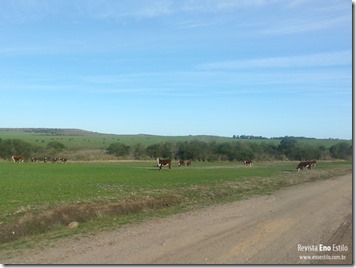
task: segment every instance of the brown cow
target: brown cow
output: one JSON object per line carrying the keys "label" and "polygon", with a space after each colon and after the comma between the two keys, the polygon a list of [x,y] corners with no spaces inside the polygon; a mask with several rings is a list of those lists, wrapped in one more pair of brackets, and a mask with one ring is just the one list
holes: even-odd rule
{"label": "brown cow", "polygon": [[59,158],[54,158],[52,159],[52,163],[60,162],[61,163],[66,163],[67,161],[67,159],[65,158],[57,157]]}
{"label": "brown cow", "polygon": [[14,163],[23,163],[24,162],[24,158],[21,156],[12,156],[12,159]]}
{"label": "brown cow", "polygon": [[179,160],[178,162],[178,166],[185,166],[185,161],[183,160]]}
{"label": "brown cow", "polygon": [[171,159],[161,159],[157,158],[157,165],[159,168],[160,171],[163,166],[168,166],[170,170],[171,168]]}
{"label": "brown cow", "polygon": [[252,167],[252,161],[250,160],[246,160],[245,162],[244,160],[244,164],[247,168],[247,166]]}
{"label": "brown cow", "polygon": [[316,166],[316,160],[309,160],[307,161],[303,161],[298,164],[297,168],[296,168],[299,173],[300,170],[304,170],[302,169],[306,168],[310,170],[312,169],[312,167]]}

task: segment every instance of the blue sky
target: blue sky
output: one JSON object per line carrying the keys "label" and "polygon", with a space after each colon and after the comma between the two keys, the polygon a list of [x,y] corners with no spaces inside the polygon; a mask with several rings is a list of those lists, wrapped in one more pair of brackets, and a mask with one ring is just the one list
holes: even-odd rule
{"label": "blue sky", "polygon": [[105,133],[125,134],[196,135],[200,134],[226,136],[241,135],[255,135],[268,137],[285,136],[301,136],[321,138],[352,138],[352,1],[345,0],[120,0],[0,0],[0,100],[0,127],[77,128]]}

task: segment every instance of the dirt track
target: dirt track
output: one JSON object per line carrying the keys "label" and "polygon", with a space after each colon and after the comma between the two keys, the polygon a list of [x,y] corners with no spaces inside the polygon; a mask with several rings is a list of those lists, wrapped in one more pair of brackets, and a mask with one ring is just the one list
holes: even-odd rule
{"label": "dirt track", "polygon": [[[35,264],[299,264],[318,263],[341,264],[352,263],[352,174],[344,176],[328,180],[306,183],[279,191],[269,196],[252,198],[244,201],[208,208],[201,210],[177,215],[167,218],[150,220],[139,224],[128,226],[112,232],[104,232],[88,238],[62,240],[56,243],[52,247],[40,250],[32,249],[26,250],[19,256],[8,259],[6,254],[0,253],[0,263]],[[312,256],[318,255],[325,259],[329,256],[345,256],[345,260],[302,260],[299,256]],[[320,244],[331,247],[331,251],[319,252]],[[333,250],[333,245],[342,247],[342,252]],[[318,251],[301,251],[303,250],[317,247]]]}

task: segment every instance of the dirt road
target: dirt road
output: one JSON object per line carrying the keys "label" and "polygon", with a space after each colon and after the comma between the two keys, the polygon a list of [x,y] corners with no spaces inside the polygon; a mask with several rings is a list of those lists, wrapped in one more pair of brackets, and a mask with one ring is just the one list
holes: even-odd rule
{"label": "dirt road", "polygon": [[[352,263],[352,174],[344,176],[328,180],[306,183],[279,191],[270,196],[258,197],[230,204],[222,205],[160,219],[155,219],[109,232],[103,232],[94,236],[80,239],[67,239],[57,242],[51,247],[40,250],[32,249],[22,252],[20,256],[10,258],[0,253],[0,263],[43,264],[297,264],[320,263],[341,264]],[[311,260],[307,258],[323,258],[324,260]],[[335,260],[328,258],[340,258]]]}

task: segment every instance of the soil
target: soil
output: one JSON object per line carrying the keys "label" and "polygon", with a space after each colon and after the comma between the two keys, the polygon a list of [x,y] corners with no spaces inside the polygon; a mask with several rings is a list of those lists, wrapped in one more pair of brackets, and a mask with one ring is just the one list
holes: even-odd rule
{"label": "soil", "polygon": [[164,218],[153,219],[137,224],[129,225],[116,230],[103,232],[87,237],[62,239],[53,243],[50,247],[26,249],[18,253],[0,252],[0,263],[7,264],[349,264],[353,264],[352,231],[352,174],[327,180],[305,183],[278,191],[271,195],[253,198],[238,202],[201,209]]}

